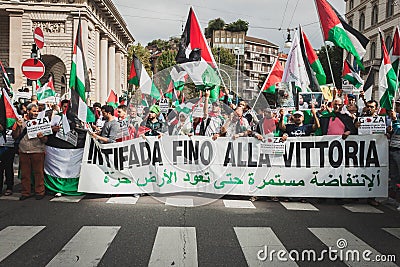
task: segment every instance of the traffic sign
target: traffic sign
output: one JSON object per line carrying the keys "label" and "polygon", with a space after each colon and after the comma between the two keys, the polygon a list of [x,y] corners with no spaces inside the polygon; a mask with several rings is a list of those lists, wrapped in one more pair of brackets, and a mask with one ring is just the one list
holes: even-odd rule
{"label": "traffic sign", "polygon": [[44,47],[44,35],[42,29],[40,27],[36,27],[34,31],[34,41],[38,48],[41,49]]}
{"label": "traffic sign", "polygon": [[35,59],[32,58],[25,60],[22,65],[22,71],[23,73],[28,79],[33,80],[37,80],[41,78],[44,75],[45,71],[45,67],[43,63],[43,62],[38,59]]}

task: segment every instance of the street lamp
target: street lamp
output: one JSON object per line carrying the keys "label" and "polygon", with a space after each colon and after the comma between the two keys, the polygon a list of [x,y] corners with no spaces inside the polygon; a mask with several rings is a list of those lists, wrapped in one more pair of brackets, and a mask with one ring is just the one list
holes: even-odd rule
{"label": "street lamp", "polygon": [[239,79],[239,69],[240,57],[239,59],[240,53],[240,49],[239,47],[235,47],[234,49],[235,53],[237,56],[237,68],[236,85],[236,105],[238,105],[238,99],[239,101],[238,95]]}
{"label": "street lamp", "polygon": [[288,34],[287,39],[284,45],[285,48],[291,48],[292,44],[291,39],[290,30],[288,27],[287,32]]}

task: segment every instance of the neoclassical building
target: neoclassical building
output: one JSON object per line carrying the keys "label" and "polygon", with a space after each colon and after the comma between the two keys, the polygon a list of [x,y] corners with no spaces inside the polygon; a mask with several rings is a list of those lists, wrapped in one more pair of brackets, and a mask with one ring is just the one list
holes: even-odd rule
{"label": "neoclassical building", "polygon": [[68,91],[69,75],[71,66],[73,45],[80,15],[82,22],[83,46],[91,85],[89,96],[90,102],[99,101],[103,104],[106,100],[109,92],[112,88],[119,94],[127,88],[127,48],[135,41],[131,33],[130,33],[124,20],[111,0],[0,0],[0,58],[5,66],[15,68],[15,79],[14,90],[27,86],[27,78],[22,74],[21,67],[23,61],[31,57],[31,51],[33,42],[33,30],[40,26],[44,33],[45,45],[40,52],[42,60],[46,68],[45,74],[40,82],[45,83],[52,74],[56,92],[62,95]]}

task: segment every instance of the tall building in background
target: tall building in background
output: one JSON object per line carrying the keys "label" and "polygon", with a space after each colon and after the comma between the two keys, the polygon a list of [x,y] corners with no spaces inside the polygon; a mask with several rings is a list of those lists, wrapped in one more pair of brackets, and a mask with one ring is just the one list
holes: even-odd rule
{"label": "tall building in background", "polygon": [[224,30],[215,30],[210,41],[212,47],[223,47],[231,50],[231,52],[235,55],[236,61],[236,65],[239,57],[239,70],[244,73],[247,77],[244,81],[243,87],[247,100],[257,96],[259,92],[258,84],[263,81],[263,77],[266,78],[272,67],[275,60],[278,58],[285,63],[286,59],[285,55],[279,56],[279,46],[263,39],[247,36],[245,32],[232,32]]}
{"label": "tall building in background", "polygon": [[23,60],[30,58],[33,41],[33,30],[38,26],[44,31],[45,45],[40,51],[42,60],[46,68],[46,72],[41,81],[43,85],[52,74],[56,92],[62,95],[67,92],[72,56],[73,43],[77,30],[79,14],[82,20],[83,44],[91,86],[89,94],[89,101],[96,101],[105,102],[111,89],[120,94],[127,88],[127,48],[135,41],[131,33],[130,33],[124,20],[111,0],[40,0],[9,1],[1,0],[0,5],[0,59],[7,66],[15,69],[15,79],[14,90],[27,86],[27,80],[20,71]]}
{"label": "tall building in background", "polygon": [[[368,71],[371,67],[374,70],[378,71],[381,63],[381,47],[378,30],[379,27],[384,35],[386,46],[390,49],[396,26],[400,26],[400,4],[398,0],[345,0],[346,4],[346,17],[349,24],[370,39],[370,42],[367,47],[367,52],[364,58],[364,65]],[[375,75],[375,79],[373,92],[376,94],[378,85],[378,75]]]}

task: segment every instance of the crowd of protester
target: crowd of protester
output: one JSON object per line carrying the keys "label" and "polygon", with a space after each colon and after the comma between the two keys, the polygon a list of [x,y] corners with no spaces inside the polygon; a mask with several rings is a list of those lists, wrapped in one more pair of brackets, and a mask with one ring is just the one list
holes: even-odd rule
{"label": "crowd of protester", "polygon": [[[359,97],[362,101],[362,109],[358,106],[354,95],[347,95],[345,104],[344,97],[336,97],[331,101],[326,101],[317,109],[311,104],[309,111],[294,109],[293,110],[267,107],[257,108],[257,111],[244,101],[213,100],[209,99],[209,93],[205,93],[203,115],[196,117],[191,113],[179,112],[173,107],[166,113],[161,113],[160,106],[156,103],[149,107],[140,107],[131,103],[127,105],[121,104],[115,109],[109,105],[93,104],[92,109],[96,118],[89,131],[92,137],[102,143],[118,142],[135,138],[150,136],[177,135],[201,135],[211,137],[215,140],[222,137],[232,138],[253,137],[262,140],[268,135],[278,137],[284,142],[289,137],[298,137],[314,135],[340,135],[344,140],[350,135],[357,135],[360,124],[358,118],[367,116],[372,117],[379,116],[379,103],[374,100],[365,100],[362,92]],[[38,134],[37,138],[28,139],[26,135],[26,121],[42,116],[47,116],[51,119],[56,114],[63,112],[67,116],[71,129],[77,130],[79,138],[78,142],[83,148],[88,128],[77,119],[75,115],[68,111],[69,101],[64,99],[60,105],[47,105],[38,103],[37,99],[34,95],[30,102],[15,105],[22,117],[13,126],[11,135],[15,143],[9,142],[2,144],[0,157],[0,178],[2,182],[5,178],[6,189],[3,195],[11,195],[14,189],[13,184],[14,179],[13,164],[15,153],[19,154],[22,185],[22,191],[21,200],[31,197],[31,172],[34,177],[34,188],[36,199],[42,199],[45,193],[45,189],[43,181],[43,165],[45,154],[44,149],[46,142],[50,142],[61,128],[57,122],[52,121],[53,136],[45,136]],[[400,185],[400,124],[398,120],[400,112],[400,99],[395,101],[393,110],[386,112],[387,134],[389,145],[390,160],[389,165],[389,194],[393,197]],[[380,204],[374,199],[368,199],[368,203],[375,206]],[[270,197],[274,201],[283,200],[278,197]],[[0,185],[0,193],[3,193],[3,181]],[[0,125],[0,131],[4,131],[4,125]],[[298,200],[284,198],[283,201]],[[253,202],[258,198],[252,197]],[[307,199],[301,198],[304,203]]]}

